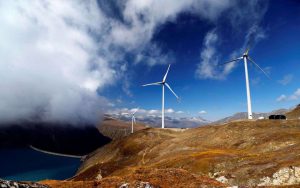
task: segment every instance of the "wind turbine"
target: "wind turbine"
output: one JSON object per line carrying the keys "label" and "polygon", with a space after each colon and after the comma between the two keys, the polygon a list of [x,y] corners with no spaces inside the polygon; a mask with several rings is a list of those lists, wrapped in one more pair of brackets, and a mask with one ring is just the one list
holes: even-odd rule
{"label": "wind turbine", "polygon": [[132,120],[131,133],[133,133],[133,125],[136,124],[135,113],[140,109],[138,108],[134,110],[131,115],[132,115]]}
{"label": "wind turbine", "polygon": [[270,78],[266,72],[256,63],[250,58],[248,54],[249,50],[249,48],[244,52],[243,56],[232,60],[228,62],[224,63],[225,64],[242,60],[244,61],[245,73],[246,86],[247,98],[248,117],[248,119],[252,119],[253,118],[252,115],[251,98],[250,91],[248,71],[247,62],[248,64],[247,60],[248,60],[254,64],[256,66],[270,79]]}
{"label": "wind turbine", "polygon": [[129,115],[130,114],[132,117],[131,132],[132,134],[133,132],[133,125],[136,124],[135,113],[139,110],[139,106],[138,108],[134,109],[132,113],[126,113],[122,113],[122,115]]}
{"label": "wind turbine", "polygon": [[167,76],[170,68],[170,63],[168,67],[168,68],[164,76],[162,81],[160,82],[156,82],[143,85],[142,86],[158,85],[161,85],[162,87],[162,128],[164,128],[164,93],[165,87],[164,89],[165,85],[174,95],[177,99],[178,101],[179,99],[179,98],[176,94],[171,88],[170,86],[166,81]]}

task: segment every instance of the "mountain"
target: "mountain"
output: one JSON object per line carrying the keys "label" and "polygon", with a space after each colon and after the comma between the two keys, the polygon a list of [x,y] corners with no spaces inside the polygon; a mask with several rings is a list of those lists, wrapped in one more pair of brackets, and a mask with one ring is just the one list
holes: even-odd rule
{"label": "mountain", "polygon": [[[255,121],[236,121],[221,125],[205,126],[189,129],[167,129],[147,128],[125,137],[122,139],[116,140],[93,152],[87,156],[75,176],[66,183],[75,184],[83,181],[90,182],[99,185],[109,185],[110,181],[112,186],[118,186],[126,184],[131,187],[139,183],[146,182],[156,187],[171,187],[170,182],[174,185],[178,182],[187,187],[200,187],[198,183],[204,179],[211,181],[214,179],[223,183],[214,187],[231,186],[241,186],[254,187],[258,185],[264,185],[268,186],[277,185],[290,185],[299,184],[300,176],[300,133],[299,120],[288,120],[284,121],[272,120],[259,120]],[[62,182],[55,182],[52,187],[58,187]]]}
{"label": "mountain", "polygon": [[[191,128],[205,125],[211,122],[207,120],[200,117],[175,117],[165,116],[165,127],[168,128]],[[137,116],[136,119],[137,122],[148,125],[152,127],[161,127],[161,116],[153,115],[147,115],[145,116]],[[106,115],[116,119],[118,119],[124,121],[131,122],[131,116],[129,115],[125,115],[117,113],[118,114],[112,114]]]}
{"label": "mountain", "polygon": [[[238,120],[244,120],[248,119],[248,113],[246,112],[240,112],[231,116],[218,120],[212,123],[218,124],[219,123],[224,123],[233,121]],[[284,114],[290,111],[292,109],[279,109],[270,112],[264,113],[257,113],[255,112],[251,115],[253,115],[253,119],[258,119],[260,117],[265,117],[263,118],[268,119],[269,116],[273,114]]]}

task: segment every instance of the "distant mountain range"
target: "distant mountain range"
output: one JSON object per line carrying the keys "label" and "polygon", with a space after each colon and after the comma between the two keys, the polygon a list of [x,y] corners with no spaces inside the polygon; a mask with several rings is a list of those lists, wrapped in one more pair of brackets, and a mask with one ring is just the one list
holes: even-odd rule
{"label": "distant mountain range", "polygon": [[[213,122],[205,119],[201,117],[174,117],[166,116],[165,119],[165,127],[182,128],[190,128],[197,127],[213,123],[214,124],[224,123],[232,121],[239,120],[247,119],[247,112],[239,112],[232,115]],[[293,118],[294,120],[298,113],[300,118],[300,105],[298,105],[288,109],[284,109],[284,108],[271,111],[272,112],[255,112],[253,113],[253,117],[254,119],[258,119],[259,117],[263,117],[267,120],[269,116],[273,114],[286,114],[288,118]],[[151,115],[153,116],[147,115],[149,116],[138,116],[136,117],[137,121],[146,125],[148,125],[152,127],[160,127],[161,125],[161,117],[156,115]],[[116,113],[114,114],[107,114],[104,116],[108,117],[127,122],[131,122],[131,116],[127,114],[124,114]],[[294,115],[289,115],[289,114],[293,114]]]}
{"label": "distant mountain range", "polygon": [[[293,107],[289,109],[280,109],[269,112],[263,113],[258,113],[254,112],[253,114],[253,118],[256,119],[258,119],[260,117],[265,117],[263,118],[268,119],[269,116],[273,114],[279,115],[280,114],[286,114],[294,110],[296,108],[294,107]],[[240,120],[247,119],[248,115],[248,113],[246,112],[240,112],[231,116],[218,120],[212,123],[224,123],[236,120]]]}
{"label": "distant mountain range", "polygon": [[[201,117],[173,117],[165,116],[165,127],[168,128],[191,128],[200,126],[205,125],[210,123],[212,122]],[[136,117],[136,121],[148,125],[152,127],[160,127],[161,125],[161,117],[159,116],[154,115],[152,116],[138,116]],[[130,121],[131,123],[131,116],[126,114],[106,114],[107,117],[111,117],[122,121]]]}

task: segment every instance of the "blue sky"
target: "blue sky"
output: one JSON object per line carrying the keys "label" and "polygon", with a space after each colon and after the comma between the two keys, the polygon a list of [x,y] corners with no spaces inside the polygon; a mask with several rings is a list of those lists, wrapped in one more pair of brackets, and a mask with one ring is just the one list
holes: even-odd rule
{"label": "blue sky", "polygon": [[79,1],[81,0],[65,1],[40,0],[29,3],[25,1],[0,1],[0,88],[0,121],[12,121],[35,118],[50,121],[86,122],[97,123],[102,113],[127,111],[137,107],[141,108],[140,112],[159,115],[161,107],[161,87],[140,87],[145,83],[161,81],[170,62],[171,66],[167,81],[180,97],[182,102],[177,103],[176,98],[166,89],[166,106],[168,116],[201,116],[212,121],[239,112],[246,111],[246,98],[244,68],[242,62],[228,64],[222,67],[218,65],[242,54],[247,46],[252,46],[249,55],[271,76],[271,80],[267,79],[258,69],[250,65],[249,70],[253,112],[266,112],[280,108],[288,108],[300,103],[299,69],[300,49],[300,3],[296,0],[253,1],[231,0],[163,0],[117,0],[113,1],[99,0]]}
{"label": "blue sky", "polygon": [[[182,98],[181,102],[177,103],[175,98],[170,92],[166,90],[166,108],[172,108],[176,111],[180,110],[195,116],[200,115],[211,120],[215,120],[239,112],[246,111],[246,97],[244,67],[242,62],[237,63],[230,73],[222,78],[199,78],[196,74],[197,67],[201,61],[201,51],[205,48],[204,41],[208,32],[216,31],[219,38],[216,55],[220,59],[216,62],[221,63],[230,59],[233,53],[237,54],[243,50],[247,34],[252,26],[257,24],[264,36],[253,44],[250,55],[257,63],[269,73],[271,80],[266,77],[253,65],[249,66],[253,112],[266,112],[281,108],[289,108],[299,103],[299,98],[288,99],[299,87],[298,83],[300,67],[299,61],[300,57],[300,3],[296,1],[271,1],[262,5],[265,9],[258,21],[247,21],[252,25],[248,26],[241,24],[241,28],[232,28],[226,19],[218,18],[217,24],[190,13],[179,14],[175,20],[165,23],[157,29],[151,41],[158,44],[165,53],[171,53],[171,69],[168,77],[168,81],[173,89]],[[131,67],[130,74],[130,96],[118,89],[121,85],[116,85],[105,91],[106,95],[116,102],[117,107],[125,107],[132,108],[138,106],[147,109],[161,109],[161,87],[141,87],[142,84],[161,80],[167,68],[167,64],[148,67],[145,62]],[[286,98],[280,101],[276,99],[284,94]],[[198,114],[204,110],[207,114]],[[224,17],[231,12],[225,12]],[[245,16],[254,16],[250,14]]]}

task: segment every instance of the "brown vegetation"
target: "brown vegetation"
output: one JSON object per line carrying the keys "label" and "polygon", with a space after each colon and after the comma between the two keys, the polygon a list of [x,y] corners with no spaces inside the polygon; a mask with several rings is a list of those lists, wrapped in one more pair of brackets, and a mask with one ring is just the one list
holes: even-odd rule
{"label": "brown vegetation", "polygon": [[296,108],[290,111],[285,114],[288,119],[299,119],[300,117],[300,103]]}
{"label": "brown vegetation", "polygon": [[84,162],[73,181],[86,180],[92,181],[96,179],[99,174],[103,177],[123,177],[134,173],[140,168],[148,170],[165,169],[173,168],[182,169],[190,173],[194,176],[210,176],[216,178],[224,175],[230,185],[257,185],[262,177],[270,176],[279,169],[283,167],[294,166],[300,166],[300,120],[290,120],[286,121],[274,120],[260,120],[258,121],[238,121],[222,125],[214,126],[207,126],[183,131],[179,129],[161,129],[149,128],[135,133],[123,139],[114,141],[90,154]]}
{"label": "brown vegetation", "polygon": [[149,169],[139,168],[133,172],[123,176],[111,176],[104,178],[100,180],[72,181],[46,181],[40,182],[56,188],[70,188],[68,187],[77,188],[90,188],[94,187],[101,188],[119,187],[122,185],[126,185],[129,187],[144,187],[149,184],[152,188],[162,187],[161,188],[179,187],[186,188],[199,188],[203,187],[207,188],[220,187],[226,187],[225,185],[217,181],[207,177],[194,175],[187,171],[182,169],[172,169],[174,168],[166,169]]}

